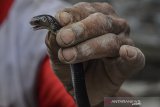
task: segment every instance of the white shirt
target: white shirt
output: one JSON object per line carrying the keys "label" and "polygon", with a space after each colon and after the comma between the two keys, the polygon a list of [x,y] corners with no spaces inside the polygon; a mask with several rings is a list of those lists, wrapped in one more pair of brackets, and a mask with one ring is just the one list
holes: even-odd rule
{"label": "white shirt", "polygon": [[58,10],[68,6],[68,4],[59,0],[15,0],[10,12],[7,18],[4,22],[0,27],[0,107],[36,107],[35,92],[35,88],[36,76],[38,72],[38,68],[41,61],[44,57],[46,54],[46,48],[44,42],[45,36],[47,31],[46,30],[38,31],[33,31],[29,23],[30,20],[33,16],[43,14],[47,14],[54,15]]}

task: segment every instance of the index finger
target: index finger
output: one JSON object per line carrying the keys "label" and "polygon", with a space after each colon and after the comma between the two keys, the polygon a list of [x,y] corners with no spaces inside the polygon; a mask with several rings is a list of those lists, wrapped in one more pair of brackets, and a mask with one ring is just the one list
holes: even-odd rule
{"label": "index finger", "polygon": [[102,13],[106,15],[113,15],[115,16],[116,14],[114,10],[111,5],[110,5],[107,3],[97,3],[99,2],[93,3],[81,2],[76,4],[72,7],[68,8],[66,8],[58,12],[55,16],[55,17],[59,22],[62,26],[68,25],[68,24],[76,22],[81,20],[87,17],[91,14],[98,12]]}

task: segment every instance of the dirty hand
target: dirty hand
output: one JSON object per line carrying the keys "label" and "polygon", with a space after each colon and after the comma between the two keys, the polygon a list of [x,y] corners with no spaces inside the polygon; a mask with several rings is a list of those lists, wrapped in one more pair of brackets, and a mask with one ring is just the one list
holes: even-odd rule
{"label": "dirty hand", "polygon": [[138,48],[134,47],[132,42],[129,36],[129,27],[126,21],[118,16],[110,5],[106,3],[78,3],[72,7],[64,9],[56,14],[56,18],[63,27],[57,32],[56,36],[49,32],[46,38],[46,44],[48,48],[48,52],[51,58],[52,66],[57,75],[67,88],[71,82],[69,64],[77,63],[78,62],[82,62],[86,73],[86,82],[89,99],[92,105],[96,105],[102,101],[104,97],[110,96],[114,96],[118,91],[123,82],[130,76],[135,73],[139,71],[143,68],[145,63],[145,59],[143,54]]}

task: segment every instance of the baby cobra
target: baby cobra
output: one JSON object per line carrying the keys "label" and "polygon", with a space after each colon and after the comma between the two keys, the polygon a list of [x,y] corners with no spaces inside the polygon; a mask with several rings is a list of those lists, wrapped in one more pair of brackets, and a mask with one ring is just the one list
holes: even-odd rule
{"label": "baby cobra", "polygon": [[[77,64],[72,64],[70,65],[72,78],[72,82],[74,89],[74,93],[76,102],[78,107],[90,107],[90,105],[86,89],[85,78],[85,74],[82,63],[75,63]],[[59,24],[59,23],[53,16],[49,15],[38,15],[40,16],[36,16],[31,19],[30,23],[33,27],[33,29],[38,30],[43,29],[47,29],[53,33],[57,34],[56,33],[56,31],[60,29],[61,28],[63,27]]]}

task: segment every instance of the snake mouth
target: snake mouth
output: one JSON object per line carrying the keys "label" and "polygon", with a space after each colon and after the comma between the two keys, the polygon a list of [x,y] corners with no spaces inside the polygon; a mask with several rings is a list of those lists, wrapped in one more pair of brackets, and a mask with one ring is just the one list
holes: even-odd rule
{"label": "snake mouth", "polygon": [[43,24],[41,20],[35,17],[33,17],[30,22],[30,23],[32,26],[32,27],[34,30],[47,29],[47,27],[43,25]]}
{"label": "snake mouth", "polygon": [[34,25],[32,28],[35,30],[46,29],[48,29],[44,26]]}

